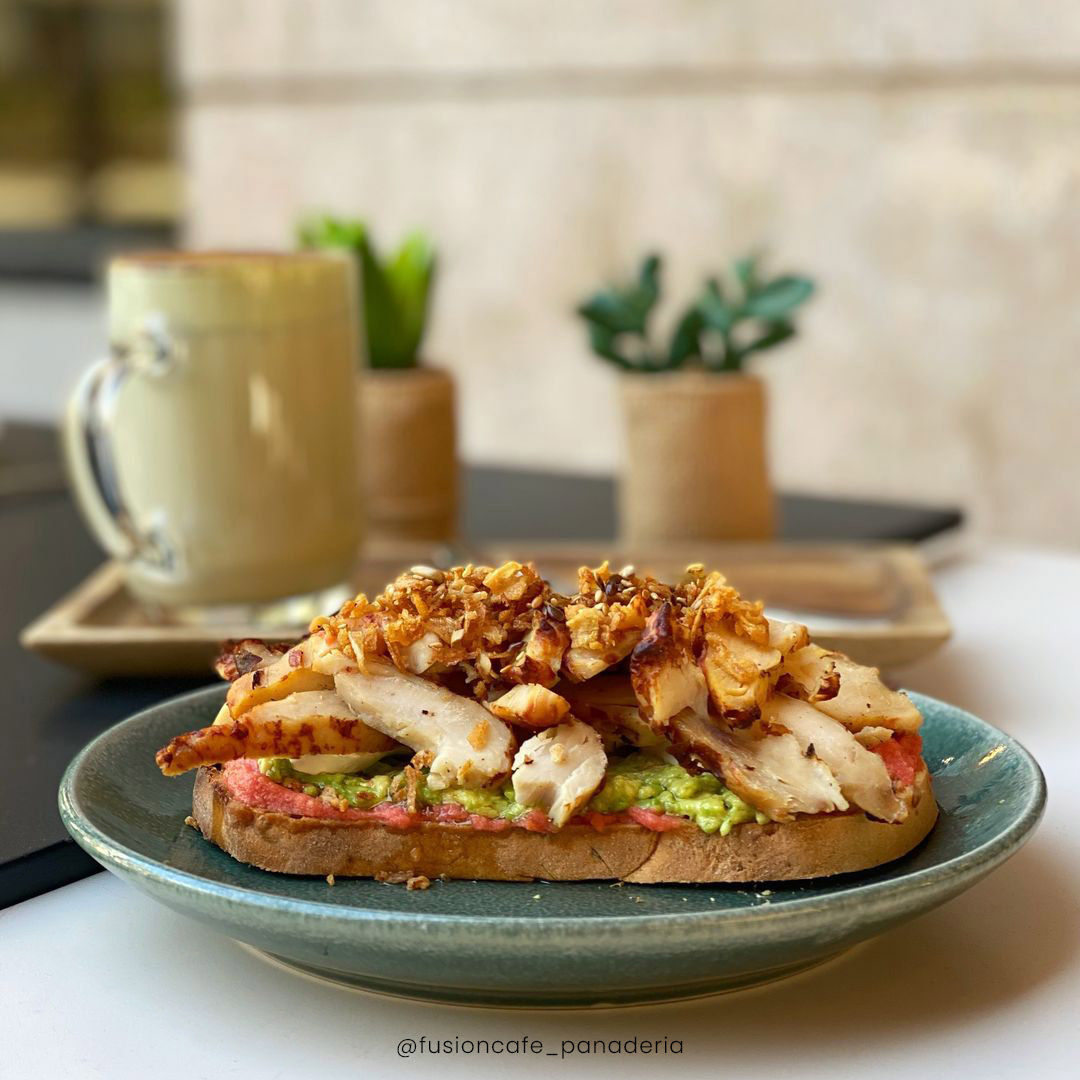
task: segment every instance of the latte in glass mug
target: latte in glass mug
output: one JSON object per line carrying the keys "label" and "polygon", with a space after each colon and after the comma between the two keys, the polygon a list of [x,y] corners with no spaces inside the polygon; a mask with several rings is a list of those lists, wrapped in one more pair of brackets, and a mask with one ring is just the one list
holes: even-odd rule
{"label": "latte in glass mug", "polygon": [[259,603],[320,590],[347,579],[361,540],[356,427],[357,342],[354,261],[334,254],[168,253],[124,256],[111,261],[108,272],[110,354],[86,373],[69,406],[65,435],[68,460],[78,501],[97,538],[124,566],[128,586],[141,600],[168,605],[224,605]]}

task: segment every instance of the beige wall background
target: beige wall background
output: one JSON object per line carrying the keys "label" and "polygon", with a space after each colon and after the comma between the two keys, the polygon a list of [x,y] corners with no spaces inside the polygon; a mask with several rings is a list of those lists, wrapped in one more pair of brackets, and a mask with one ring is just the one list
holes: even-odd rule
{"label": "beige wall background", "polygon": [[416,224],[430,230],[440,244],[442,271],[427,355],[459,376],[464,458],[596,473],[616,466],[620,436],[614,375],[590,357],[572,308],[596,284],[628,273],[649,246],[667,254],[669,291],[684,295],[703,274],[750,247],[765,247],[775,265],[814,273],[822,286],[796,343],[759,365],[772,390],[772,461],[780,486],[814,492],[879,495],[964,504],[980,534],[1078,545],[1080,533],[1080,7],[1064,2],[739,0],[453,0],[176,0],[189,238],[194,245],[290,245],[297,215],[315,208],[367,216],[385,243]]}

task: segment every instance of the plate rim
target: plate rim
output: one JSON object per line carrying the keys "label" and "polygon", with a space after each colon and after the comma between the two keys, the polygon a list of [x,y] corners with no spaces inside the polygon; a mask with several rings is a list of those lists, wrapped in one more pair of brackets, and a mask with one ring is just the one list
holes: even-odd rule
{"label": "plate rim", "polygon": [[57,793],[61,820],[76,842],[105,867],[241,908],[254,907],[266,912],[360,925],[438,929],[483,928],[485,933],[546,929],[565,935],[578,933],[589,936],[630,926],[676,928],[775,925],[858,908],[860,920],[885,918],[906,908],[904,897],[913,888],[925,895],[927,890],[949,891],[951,883],[981,877],[1009,858],[1030,838],[1043,816],[1047,797],[1046,777],[1036,759],[1020,741],[964,709],[916,691],[907,691],[921,708],[923,703],[941,706],[988,730],[1016,751],[1031,773],[1034,787],[1018,815],[1001,833],[942,863],[880,881],[870,882],[824,895],[785,900],[783,904],[664,913],[630,912],[615,915],[563,916],[487,914],[480,915],[380,910],[356,904],[281,896],[258,889],[213,880],[170,866],[118,842],[88,820],[74,787],[80,772],[102,745],[145,723],[150,714],[197,699],[224,696],[225,685],[210,685],[167,698],[111,726],[88,743],[68,764]]}

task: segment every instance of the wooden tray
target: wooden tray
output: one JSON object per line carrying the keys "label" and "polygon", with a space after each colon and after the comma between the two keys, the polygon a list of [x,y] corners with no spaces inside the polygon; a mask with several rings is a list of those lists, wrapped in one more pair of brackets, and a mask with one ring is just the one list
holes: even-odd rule
{"label": "wooden tray", "polygon": [[[495,564],[509,558],[532,559],[559,590],[572,591],[577,567],[609,559],[615,568],[630,563],[667,581],[678,577],[690,561],[721,569],[744,594],[764,600],[770,613],[807,623],[816,642],[843,651],[862,662],[891,670],[933,652],[949,638],[951,628],[934,592],[925,564],[915,549],[907,545],[710,545],[649,551],[628,549],[612,543],[561,543],[517,541],[484,543],[461,551],[400,544],[392,550],[368,552],[359,562],[353,591],[376,593],[400,570],[419,563],[438,565],[467,562]],[[213,625],[195,624],[144,611],[125,589],[120,565],[108,562],[22,632],[23,646],[64,664],[101,675],[208,673],[219,643],[230,636],[290,640],[302,634],[313,612],[278,612],[277,624],[216,620]]]}

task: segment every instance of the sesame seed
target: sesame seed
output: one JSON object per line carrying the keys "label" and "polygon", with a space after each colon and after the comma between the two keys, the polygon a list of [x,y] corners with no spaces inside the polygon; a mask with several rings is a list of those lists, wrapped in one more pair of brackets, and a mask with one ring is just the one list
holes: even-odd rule
{"label": "sesame seed", "polygon": [[432,566],[422,565],[416,565],[410,568],[410,573],[433,581],[437,583],[443,581],[445,575],[440,571]]}

